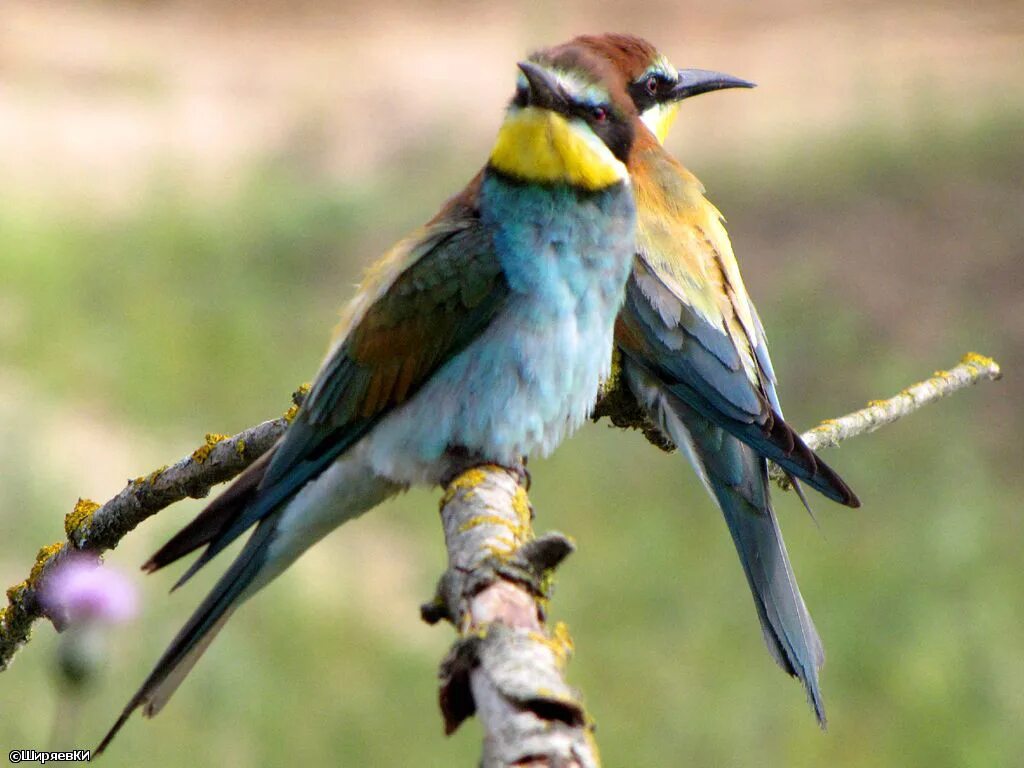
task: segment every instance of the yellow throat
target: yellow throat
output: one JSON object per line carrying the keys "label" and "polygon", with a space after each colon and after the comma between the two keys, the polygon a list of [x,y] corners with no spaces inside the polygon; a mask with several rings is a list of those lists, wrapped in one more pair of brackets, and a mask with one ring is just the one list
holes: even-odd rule
{"label": "yellow throat", "polygon": [[490,159],[491,165],[500,171],[526,181],[551,184],[562,183],[592,191],[603,189],[628,178],[627,168],[586,124],[573,122],[550,110],[533,107],[511,108],[499,131]]}
{"label": "yellow throat", "polygon": [[676,102],[666,104],[658,104],[644,111],[641,118],[644,123],[659,140],[663,144],[678,114],[680,104]]}

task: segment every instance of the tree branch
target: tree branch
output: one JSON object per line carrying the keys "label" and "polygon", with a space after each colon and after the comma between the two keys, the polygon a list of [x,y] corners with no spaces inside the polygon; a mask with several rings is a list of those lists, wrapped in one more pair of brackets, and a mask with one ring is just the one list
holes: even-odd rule
{"label": "tree branch", "polygon": [[86,553],[96,556],[115,547],[123,537],[143,521],[164,508],[187,497],[204,498],[214,485],[232,479],[273,445],[284,432],[308,391],[305,385],[293,394],[293,406],[280,418],[261,423],[234,436],[207,434],[204,444],[172,466],[159,468],[147,475],[130,480],[124,489],[101,506],[88,499],[80,498],[64,522],[67,540],[41,548],[28,578],[7,590],[8,605],[0,614],[0,671],[5,670],[18,649],[30,639],[32,622],[46,615],[60,630],[59,617],[48,616],[38,598],[39,589],[48,575],[75,553]]}
{"label": "tree branch", "polygon": [[[433,622],[445,617],[454,623],[461,637],[443,666],[442,709],[449,732],[476,710],[487,732],[484,766],[596,766],[597,755],[579,696],[565,684],[561,673],[572,645],[563,624],[545,630],[544,607],[551,572],[573,547],[558,533],[533,539],[530,506],[515,476],[494,466],[467,471],[450,483],[441,506],[450,563],[434,602],[424,607],[424,618]],[[65,519],[66,540],[40,549],[28,578],[7,590],[8,604],[0,613],[0,671],[6,669],[17,650],[28,641],[34,620],[47,615],[38,598],[39,587],[58,565],[78,551],[98,557],[149,516],[180,499],[204,497],[213,485],[230,480],[270,448],[287,428],[308,388],[293,394],[294,406],[281,418],[262,423],[231,437],[211,434],[191,456],[134,480],[102,506],[81,498]],[[932,402],[975,383],[1001,377],[997,362],[971,352],[955,367],[909,387],[893,397],[837,419],[826,420],[802,436],[815,451],[892,422]],[[607,417],[618,427],[642,429],[653,444],[670,451],[673,447],[646,418],[614,374],[594,410],[594,418]],[[58,617],[48,616],[60,630]]]}
{"label": "tree branch", "polygon": [[566,626],[559,622],[552,631],[545,627],[545,609],[555,568],[574,548],[562,534],[550,533],[535,539],[532,528],[532,510],[525,490],[512,472],[489,464],[466,471],[450,482],[440,505],[450,566],[441,579],[434,600],[421,608],[424,619],[430,623],[446,618],[456,627],[459,638],[442,664],[440,702],[447,733],[451,733],[467,718],[477,713],[485,732],[482,765],[486,768],[595,768],[599,764],[590,726],[578,693],[566,684],[563,672],[573,647]]}
{"label": "tree branch", "polygon": [[[869,433],[908,415],[924,406],[982,381],[995,381],[1002,377],[1000,366],[993,359],[973,352],[968,352],[953,369],[935,371],[932,377],[907,387],[890,399],[869,401],[865,408],[835,419],[827,419],[801,436],[807,446],[816,451],[826,448],[838,446],[843,440]],[[770,475],[782,488],[788,490],[789,483],[782,470],[776,464],[770,464]]]}
{"label": "tree branch", "polygon": [[[889,399],[870,401],[865,408],[835,419],[827,419],[801,436],[805,443],[814,451],[839,445],[841,441],[874,431],[910,414],[928,404],[982,381],[997,381],[1002,375],[999,365],[993,359],[973,352],[966,354],[954,368],[935,372],[932,377],[908,387]],[[592,414],[592,421],[607,417],[615,427],[640,430],[653,445],[668,452],[674,451],[676,447],[648,417],[618,378],[617,363]],[[769,474],[782,489],[788,490],[790,485],[782,470],[770,461]]]}

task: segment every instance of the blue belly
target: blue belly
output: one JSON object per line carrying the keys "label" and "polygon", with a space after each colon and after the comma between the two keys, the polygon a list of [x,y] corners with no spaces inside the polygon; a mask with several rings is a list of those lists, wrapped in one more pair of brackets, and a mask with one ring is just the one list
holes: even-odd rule
{"label": "blue belly", "polygon": [[609,368],[614,324],[634,254],[635,212],[631,188],[621,185],[596,193],[581,193],[570,188],[522,185],[489,175],[481,190],[482,225],[492,230],[495,249],[511,290],[505,307],[478,339],[440,369],[414,398],[384,419],[359,447],[377,472],[398,482],[437,482],[448,470],[447,456],[453,449],[507,466],[530,454],[548,454],[586,419]]}

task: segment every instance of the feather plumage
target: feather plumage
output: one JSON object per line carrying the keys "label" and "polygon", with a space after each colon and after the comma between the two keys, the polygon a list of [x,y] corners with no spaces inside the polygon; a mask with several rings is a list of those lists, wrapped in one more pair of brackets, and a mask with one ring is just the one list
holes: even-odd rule
{"label": "feather plumage", "polygon": [[[547,453],[584,421],[610,364],[614,321],[634,250],[635,206],[622,161],[614,159],[622,174],[603,186],[592,172],[586,184],[573,184],[574,176],[533,185],[489,169],[471,186],[478,196],[451,200],[440,216],[399,244],[371,270],[343,316],[336,339],[295,419],[275,448],[146,563],[153,571],[201,547],[207,547],[179,580],[181,584],[247,530],[255,528],[242,551],[171,644],[96,751],[101,752],[138,706],[151,715],[163,706],[236,607],[270,581],[328,532],[412,483],[437,484],[468,455],[484,463],[512,466],[534,452]],[[567,170],[579,166],[579,144],[569,135],[577,132],[586,146],[614,137],[614,151],[628,153],[635,113],[620,82],[586,91],[618,94],[621,99],[597,134],[579,119],[562,83],[554,93],[555,71],[569,64],[583,66],[589,54],[576,52],[565,61],[539,53],[541,64],[520,65],[537,80],[535,109],[563,110],[558,140],[539,131],[536,142],[549,141]],[[595,84],[607,66],[595,58],[592,69],[579,72],[579,82]]]}

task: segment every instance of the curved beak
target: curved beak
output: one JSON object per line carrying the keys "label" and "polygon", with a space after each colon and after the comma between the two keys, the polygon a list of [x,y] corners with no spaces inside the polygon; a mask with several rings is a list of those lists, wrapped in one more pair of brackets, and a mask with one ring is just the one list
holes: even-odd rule
{"label": "curved beak", "polygon": [[529,86],[528,105],[562,112],[566,109],[567,103],[562,87],[551,73],[543,67],[529,61],[521,61],[517,65],[526,78]]}
{"label": "curved beak", "polygon": [[713,91],[731,88],[751,88],[756,87],[755,83],[724,73],[698,69],[679,69],[678,74],[678,81],[669,93],[669,101],[680,101],[689,97]]}

